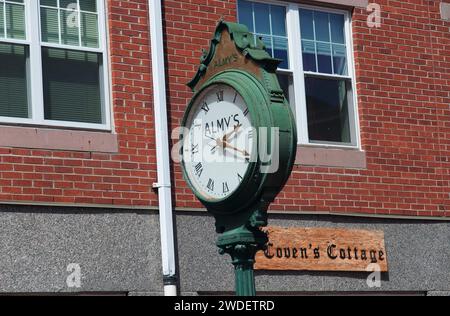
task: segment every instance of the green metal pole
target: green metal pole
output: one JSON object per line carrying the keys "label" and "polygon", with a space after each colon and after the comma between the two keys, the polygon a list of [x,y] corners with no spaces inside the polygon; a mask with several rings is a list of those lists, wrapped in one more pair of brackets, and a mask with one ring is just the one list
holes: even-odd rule
{"label": "green metal pole", "polygon": [[236,296],[256,296],[255,279],[254,274],[254,270],[255,256],[259,248],[258,245],[250,243],[235,244],[232,255],[233,260],[232,262],[235,268],[235,280]]}
{"label": "green metal pole", "polygon": [[255,279],[254,274],[253,263],[235,263],[235,277],[236,295],[242,297],[252,297],[256,296]]}
{"label": "green metal pole", "polygon": [[[235,272],[235,287],[237,296],[251,297],[256,296],[254,268],[257,251],[264,250],[268,241],[268,235],[259,228],[267,225],[265,213],[259,210],[249,209],[246,216],[248,224],[234,228],[234,227],[224,232],[221,228],[217,231],[222,234],[218,237],[217,245],[220,249],[220,254],[230,254]],[[219,218],[221,223],[227,223],[228,218],[224,219]]]}

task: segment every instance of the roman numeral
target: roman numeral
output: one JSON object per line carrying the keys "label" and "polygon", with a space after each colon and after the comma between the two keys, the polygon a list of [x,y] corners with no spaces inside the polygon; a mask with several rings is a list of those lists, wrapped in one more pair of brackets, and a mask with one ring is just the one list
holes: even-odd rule
{"label": "roman numeral", "polygon": [[209,179],[207,187],[210,191],[214,191],[215,182],[211,179]]}
{"label": "roman numeral", "polygon": [[193,145],[192,143],[191,148],[192,154],[196,154],[199,153],[199,145]]}
{"label": "roman numeral", "polygon": [[238,177],[240,184],[243,180],[243,177],[239,174],[238,173]]}
{"label": "roman numeral", "polygon": [[245,117],[249,114],[249,109],[247,108],[243,113]]}
{"label": "roman numeral", "polygon": [[202,174],[203,170],[203,166],[202,163],[198,163],[195,167],[195,174],[200,178]]}
{"label": "roman numeral", "polygon": [[249,131],[248,134],[248,139],[253,139],[254,135],[254,133],[253,129]]}
{"label": "roman numeral", "polygon": [[224,100],[224,91],[220,91],[216,93],[218,100],[218,102],[223,102]]}
{"label": "roman numeral", "polygon": [[201,109],[207,113],[210,111],[209,105],[205,102],[204,102]]}
{"label": "roman numeral", "polygon": [[223,193],[227,193],[230,192],[228,185],[228,183],[226,182],[224,183],[223,184]]}
{"label": "roman numeral", "polygon": [[237,103],[236,102],[238,95],[236,92],[233,102],[233,103]]}

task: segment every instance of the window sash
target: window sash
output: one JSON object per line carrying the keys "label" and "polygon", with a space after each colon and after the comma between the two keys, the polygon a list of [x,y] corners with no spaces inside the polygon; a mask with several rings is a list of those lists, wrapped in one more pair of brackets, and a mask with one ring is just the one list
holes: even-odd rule
{"label": "window sash", "polygon": [[[25,40],[27,35],[26,30],[25,20],[27,16],[25,10],[25,2],[16,2],[8,0],[0,0],[0,23],[1,21],[0,30],[0,40],[6,39],[13,40]],[[24,21],[23,30],[18,30],[19,31],[23,31],[25,34],[14,34],[14,29],[10,28],[9,21],[12,25],[16,19],[11,19],[11,16],[6,13],[14,13],[13,11],[9,11],[6,9],[13,9],[17,10],[18,9],[23,12],[23,20],[19,20],[19,23]],[[8,17],[10,18],[8,21]]]}
{"label": "window sash", "polygon": [[[249,0],[250,2],[270,4],[286,7],[286,16],[289,62],[289,69],[278,69],[278,74],[292,75],[293,79],[293,85],[288,89],[294,93],[289,98],[294,100],[295,105],[293,109],[297,119],[298,141],[299,145],[306,145],[323,147],[350,148],[361,149],[359,120],[357,102],[357,96],[354,64],[353,41],[351,26],[351,17],[349,11],[304,4],[297,4],[283,1],[269,0]],[[349,105],[350,134],[352,140],[351,144],[343,143],[321,142],[316,142],[309,139],[306,99],[306,93],[305,78],[311,76],[326,79],[340,79],[351,81],[350,88],[351,86]],[[347,62],[347,75],[341,75],[316,72],[304,71],[303,62],[303,57],[301,52],[302,46],[302,39],[300,29],[300,9],[305,9],[319,12],[340,14],[344,16],[345,39]]]}
{"label": "window sash", "polygon": [[[0,43],[13,43],[25,45],[29,45],[29,97],[30,103],[29,118],[25,119],[9,117],[0,117],[0,123],[11,124],[24,124],[54,127],[62,127],[79,129],[100,130],[111,131],[111,109],[109,81],[109,57],[107,53],[106,24],[106,9],[104,0],[97,0],[98,31],[99,47],[95,48],[41,42],[40,0],[25,0],[25,20],[26,40],[7,39],[0,37]],[[100,79],[101,109],[103,120],[103,124],[97,124],[78,122],[47,120],[44,114],[43,75],[42,62],[42,47],[89,52],[101,54],[103,61],[100,68]]]}

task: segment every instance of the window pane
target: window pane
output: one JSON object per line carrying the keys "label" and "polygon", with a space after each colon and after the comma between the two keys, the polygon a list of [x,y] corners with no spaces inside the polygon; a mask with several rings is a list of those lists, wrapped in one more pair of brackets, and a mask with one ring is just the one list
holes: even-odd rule
{"label": "window pane", "polygon": [[333,55],[334,73],[340,75],[344,75],[344,76],[348,75],[347,61],[346,54],[346,46],[344,45],[339,45],[335,44],[334,46],[333,44]]}
{"label": "window pane", "polygon": [[80,3],[80,9],[83,11],[93,12],[97,12],[96,0],[81,0]]}
{"label": "window pane", "polygon": [[301,34],[302,39],[306,39],[313,40],[315,39],[314,34],[313,13],[313,11],[300,9],[300,14]]}
{"label": "window pane", "polygon": [[[66,9],[70,9],[74,11],[78,9],[77,1],[73,0],[60,0],[60,8]],[[83,0],[79,1],[82,2]]]}
{"label": "window pane", "polygon": [[293,78],[292,74],[284,74],[279,73],[277,75],[281,89],[282,89],[286,98],[292,107],[293,105],[294,107],[294,93]]}
{"label": "window pane", "polygon": [[305,80],[307,100],[308,121],[309,137],[311,142],[327,142],[348,143],[352,142],[351,137],[349,117],[349,102],[348,97],[351,97],[351,83],[344,80],[321,79],[317,78],[306,77]]}
{"label": "window pane", "polygon": [[28,47],[18,45],[0,44],[0,116],[24,118],[28,118],[28,99],[27,76],[27,69]]}
{"label": "window pane", "polygon": [[46,6],[57,7],[57,0],[40,0],[41,7],[42,6]]}
{"label": "window pane", "polygon": [[5,3],[6,15],[6,23],[7,37],[11,39],[25,39],[25,15],[24,6],[10,3]]}
{"label": "window pane", "polygon": [[81,13],[81,21],[82,43],[82,47],[99,48],[98,33],[98,22],[96,14]]}
{"label": "window pane", "polygon": [[330,42],[330,34],[328,18],[328,13],[326,13],[315,11],[314,14],[315,28],[316,36],[316,40],[319,41]]}
{"label": "window pane", "polygon": [[317,43],[317,51],[318,71],[321,73],[333,74],[332,66],[331,49],[330,44],[326,43]]}
{"label": "window pane", "polygon": [[52,43],[59,43],[59,36],[58,15],[58,10],[54,9],[45,8],[41,8],[41,36],[43,42]]}
{"label": "window pane", "polygon": [[259,38],[261,39],[265,46],[268,53],[272,56],[273,56],[272,43],[272,38],[269,36],[264,36],[260,35]]}
{"label": "window pane", "polygon": [[4,3],[0,2],[0,38],[4,38],[5,37],[4,20]]}
{"label": "window pane", "polygon": [[271,6],[272,31],[272,35],[283,36],[283,37],[287,36],[286,27],[286,11],[285,7],[277,6]]}
{"label": "window pane", "polygon": [[274,45],[274,56],[272,57],[283,60],[282,61],[282,62],[279,66],[279,68],[285,69],[289,69],[288,60],[288,40],[284,38],[273,37]]}
{"label": "window pane", "polygon": [[345,40],[344,17],[342,14],[330,14],[331,39],[333,43],[336,43],[345,44]]}
{"label": "window pane", "polygon": [[316,67],[316,53],[315,42],[311,41],[302,40],[303,61],[304,72],[305,71],[309,71],[316,72],[317,68]]}
{"label": "window pane", "polygon": [[43,64],[44,101],[45,107],[45,118],[49,120],[68,121],[102,124],[102,116],[100,91],[101,87],[100,80],[101,66],[102,62],[101,58],[101,54],[44,48],[42,52]]}
{"label": "window pane", "polygon": [[246,25],[249,29],[249,31],[253,33],[254,32],[252,3],[247,1],[241,0],[239,0],[238,5],[238,9],[239,15],[238,20],[239,18],[239,23]]}
{"label": "window pane", "polygon": [[258,3],[254,3],[255,17],[255,31],[256,33],[265,34],[271,34],[270,29],[269,7],[269,5],[265,4]]}
{"label": "window pane", "polygon": [[61,18],[61,32],[62,44],[79,46],[79,40],[78,13],[72,11],[60,10]]}

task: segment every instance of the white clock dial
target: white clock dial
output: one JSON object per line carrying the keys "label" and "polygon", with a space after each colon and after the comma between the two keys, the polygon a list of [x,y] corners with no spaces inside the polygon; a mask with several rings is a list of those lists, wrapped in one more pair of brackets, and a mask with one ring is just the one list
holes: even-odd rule
{"label": "white clock dial", "polygon": [[186,173],[196,190],[209,200],[222,200],[233,194],[240,185],[246,174],[253,156],[254,137],[255,133],[251,120],[249,110],[241,95],[234,89],[227,85],[218,85],[207,88],[200,94],[187,117],[186,127],[190,132],[184,137],[183,148],[183,157]]}

